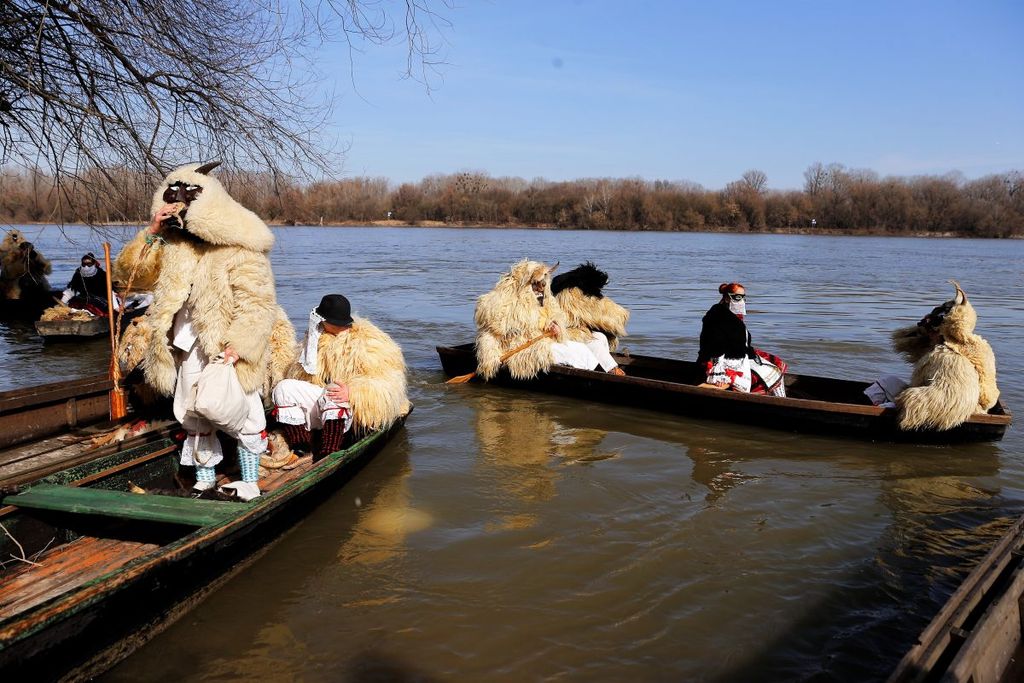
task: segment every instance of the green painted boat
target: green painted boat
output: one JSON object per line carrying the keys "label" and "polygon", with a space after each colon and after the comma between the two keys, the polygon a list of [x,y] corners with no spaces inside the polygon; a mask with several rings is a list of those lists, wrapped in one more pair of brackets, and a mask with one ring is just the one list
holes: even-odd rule
{"label": "green painted boat", "polygon": [[[49,412],[68,417],[78,400],[56,384],[35,390],[0,394],[0,420],[20,421],[30,438],[9,436],[0,453],[0,585],[0,680],[85,680],[104,671],[166,627],[252,560],[257,552],[276,540],[310,509],[344,483],[403,428],[405,416],[385,430],[350,438],[341,450],[315,461],[307,455],[291,470],[271,470],[259,481],[264,495],[249,503],[195,499],[171,494],[191,484],[181,480],[170,422],[150,421],[141,426],[105,422],[95,411],[86,413],[82,422],[38,417]],[[83,380],[81,399],[89,406],[109,384]],[[117,435],[118,441],[103,443],[103,435]]]}

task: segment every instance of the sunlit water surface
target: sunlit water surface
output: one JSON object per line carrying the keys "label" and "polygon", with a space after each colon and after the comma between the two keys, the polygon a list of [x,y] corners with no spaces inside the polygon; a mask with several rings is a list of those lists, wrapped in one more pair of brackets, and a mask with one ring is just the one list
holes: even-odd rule
{"label": "sunlit water surface", "polygon": [[[506,681],[551,680],[861,681],[883,679],[957,584],[1022,510],[1022,431],[1013,427],[1001,443],[946,447],[879,444],[795,435],[722,422],[706,422],[483,386],[445,387],[434,345],[471,341],[473,303],[511,262],[526,257],[572,265],[590,258],[612,275],[607,293],[633,311],[627,348],[637,353],[693,359],[702,314],[717,298],[717,284],[736,279],[747,285],[750,328],[758,345],[784,357],[796,372],[860,379],[910,371],[887,347],[889,330],[914,321],[953,293],[946,279],[959,279],[979,311],[979,331],[996,349],[1004,401],[1014,410],[1020,400],[1023,241],[444,229],[278,228],[273,260],[280,299],[299,328],[323,293],[344,292],[359,312],[393,335],[406,352],[416,410],[405,431],[346,486],[262,557],[188,615],[105,676],[108,681],[229,679]],[[2,327],[0,390],[104,371],[105,342],[45,346],[28,328]],[[99,237],[84,229],[23,228],[55,264],[54,285],[64,285],[83,250],[98,250]]]}

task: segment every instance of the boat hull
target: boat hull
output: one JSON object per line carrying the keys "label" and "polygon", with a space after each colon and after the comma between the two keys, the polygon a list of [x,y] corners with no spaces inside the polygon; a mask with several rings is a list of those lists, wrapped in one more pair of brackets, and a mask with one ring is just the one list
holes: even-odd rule
{"label": "boat hull", "polygon": [[109,332],[109,324],[106,317],[101,318],[97,317],[87,320],[54,320],[48,321],[38,320],[33,323],[38,334],[48,340],[70,340],[97,337]]}
{"label": "boat hull", "polygon": [[[1000,440],[1011,422],[1009,412],[1000,404],[989,415],[978,415],[956,428],[944,431],[902,431],[897,424],[897,411],[871,405],[862,393],[869,383],[810,376],[787,375],[787,399],[698,387],[693,380],[697,373],[695,363],[661,358],[616,354],[616,359],[626,372],[626,377],[559,366],[528,380],[513,379],[504,368],[491,382],[498,385],[594,401],[649,409],[681,416],[728,421],[798,432],[845,436],[871,440],[925,443],[951,443]],[[476,361],[472,343],[454,347],[436,347],[445,373],[450,377],[476,371]]]}
{"label": "boat hull", "polygon": [[[239,503],[240,514],[221,523],[187,532],[152,552],[135,559],[98,579],[0,623],[0,672],[5,680],[83,680],[102,672],[136,649],[208,595],[289,530],[302,516],[336,490],[387,444],[404,425],[404,418],[382,432],[375,433],[316,464],[308,473],[250,504]],[[173,525],[162,525],[162,529],[174,537]],[[16,496],[8,496],[3,502],[17,504]]]}

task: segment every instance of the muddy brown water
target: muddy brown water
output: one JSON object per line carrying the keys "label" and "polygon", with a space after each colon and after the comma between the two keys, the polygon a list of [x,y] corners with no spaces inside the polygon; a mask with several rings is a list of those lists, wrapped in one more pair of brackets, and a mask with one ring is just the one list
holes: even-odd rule
{"label": "muddy brown water", "polygon": [[[890,329],[914,321],[953,293],[946,279],[958,278],[979,311],[978,330],[995,348],[1004,400],[1012,410],[1024,410],[1020,385],[1024,242],[846,237],[375,228],[279,228],[273,258],[279,296],[298,328],[323,293],[339,292],[401,343],[408,359],[415,412],[402,436],[273,548],[184,618],[103,677],[108,681],[233,679],[491,681],[559,680],[858,681],[883,679],[962,578],[1024,509],[1021,428],[1015,425],[1001,443],[946,447],[881,444],[799,435],[721,422],[705,422],[477,385],[445,388],[433,345],[471,341],[473,303],[511,262],[526,256],[571,266],[589,258],[612,275],[606,292],[633,311],[626,347],[636,353],[693,358],[702,314],[716,300],[718,283],[738,279],[748,287],[749,324],[756,344],[785,358],[795,372],[861,379],[910,371],[887,347]],[[104,342],[44,346],[28,327],[0,327],[0,390],[102,372],[107,361]],[[84,229],[25,226],[25,231],[55,263],[54,284],[64,285],[83,250],[97,251],[99,238]]]}

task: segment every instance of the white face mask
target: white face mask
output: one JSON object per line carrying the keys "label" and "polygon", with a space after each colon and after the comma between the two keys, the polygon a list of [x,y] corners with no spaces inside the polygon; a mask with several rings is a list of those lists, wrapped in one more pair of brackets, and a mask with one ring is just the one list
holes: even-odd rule
{"label": "white face mask", "polygon": [[740,316],[746,316],[745,299],[737,301],[729,299],[729,310],[734,314]]}
{"label": "white face mask", "polygon": [[87,278],[92,277],[96,275],[98,267],[95,265],[90,266],[81,266],[80,270],[81,276]]}

